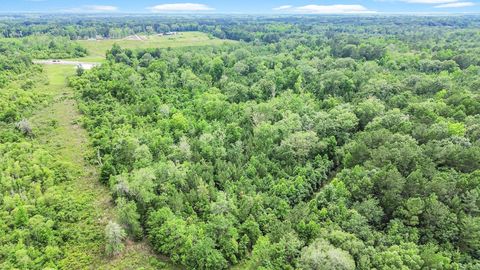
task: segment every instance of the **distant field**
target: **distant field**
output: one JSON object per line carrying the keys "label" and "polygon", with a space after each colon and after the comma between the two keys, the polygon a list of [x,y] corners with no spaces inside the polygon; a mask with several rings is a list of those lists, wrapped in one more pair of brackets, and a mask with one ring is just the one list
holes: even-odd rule
{"label": "distant field", "polygon": [[89,54],[87,57],[81,58],[82,61],[90,61],[95,62],[102,61],[105,57],[105,53],[115,44],[117,44],[124,48],[136,49],[145,48],[158,48],[199,46],[218,45],[235,42],[236,41],[223,40],[216,38],[210,38],[207,34],[199,32],[181,32],[176,35],[168,36],[141,36],[144,40],[113,39],[115,40],[81,40],[77,42],[88,50]]}

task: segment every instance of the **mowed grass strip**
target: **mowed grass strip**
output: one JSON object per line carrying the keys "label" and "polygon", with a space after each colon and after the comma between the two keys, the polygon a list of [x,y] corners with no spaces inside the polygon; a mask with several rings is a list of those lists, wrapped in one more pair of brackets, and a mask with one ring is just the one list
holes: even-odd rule
{"label": "mowed grass strip", "polygon": [[77,41],[82,47],[86,48],[89,54],[87,57],[79,58],[74,60],[88,61],[95,62],[99,62],[105,59],[105,55],[107,50],[111,49],[114,44],[117,44],[123,48],[132,49],[159,48],[169,48],[204,46],[214,46],[235,43],[236,41],[214,38],[205,33],[199,32],[180,32],[175,35],[166,35],[162,36],[154,35],[147,36],[139,35],[143,39],[139,40],[119,39],[93,40],[81,40]]}

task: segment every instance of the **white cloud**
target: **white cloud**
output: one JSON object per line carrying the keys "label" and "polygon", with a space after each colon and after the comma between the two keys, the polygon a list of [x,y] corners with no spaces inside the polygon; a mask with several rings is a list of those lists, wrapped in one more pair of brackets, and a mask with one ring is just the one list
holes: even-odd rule
{"label": "white cloud", "polygon": [[361,5],[308,5],[296,7],[286,5],[280,7],[274,8],[274,10],[289,11],[297,13],[308,14],[356,14],[375,13],[375,11],[370,10],[365,7]]}
{"label": "white cloud", "polygon": [[286,10],[291,9],[294,7],[291,5],[284,5],[280,6],[272,9],[278,11],[282,10]]}
{"label": "white cloud", "polygon": [[89,5],[85,6],[61,10],[60,9],[61,12],[72,13],[99,13],[110,12],[114,12],[118,11],[118,7],[114,6],[98,5]]}
{"label": "white cloud", "polygon": [[473,6],[476,4],[472,2],[453,2],[455,3],[440,4],[442,5],[433,6],[436,8],[457,8]]}
{"label": "white cloud", "polygon": [[118,10],[118,7],[114,6],[102,5],[88,5],[90,6],[85,6],[85,9],[88,10],[99,12],[113,12]]}
{"label": "white cloud", "polygon": [[400,0],[407,3],[420,4],[426,4],[435,5],[432,7],[437,8],[456,8],[467,7],[477,5],[473,2],[459,2],[462,0]]}
{"label": "white cloud", "polygon": [[402,1],[407,3],[424,4],[443,4],[456,2],[459,0],[402,0]]}
{"label": "white cloud", "polygon": [[172,3],[168,4],[162,4],[147,8],[148,9],[152,12],[176,12],[195,11],[207,11],[214,10],[214,9],[204,4],[192,3]]}
{"label": "white cloud", "polygon": [[316,14],[335,14],[356,13],[367,13],[372,12],[368,10],[368,9],[361,5],[305,5],[307,6],[297,7],[296,10],[300,12]]}

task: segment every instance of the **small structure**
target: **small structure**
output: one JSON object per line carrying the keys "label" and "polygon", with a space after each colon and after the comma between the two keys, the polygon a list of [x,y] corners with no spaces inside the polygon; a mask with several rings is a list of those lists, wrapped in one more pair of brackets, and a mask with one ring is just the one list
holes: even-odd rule
{"label": "small structure", "polygon": [[77,64],[77,69],[88,70],[89,70],[96,66],[98,64],[90,63],[81,63]]}

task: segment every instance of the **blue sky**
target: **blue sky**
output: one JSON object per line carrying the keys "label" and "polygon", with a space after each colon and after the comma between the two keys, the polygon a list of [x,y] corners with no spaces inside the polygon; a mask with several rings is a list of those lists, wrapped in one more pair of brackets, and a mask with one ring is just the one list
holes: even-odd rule
{"label": "blue sky", "polygon": [[361,0],[348,0],[340,1],[318,0],[203,0],[172,1],[166,0],[0,0],[0,13],[21,12],[33,12],[62,13],[66,12],[83,13],[198,13],[263,13],[281,14],[283,13],[292,14],[350,14],[397,13],[480,13],[480,0]]}

